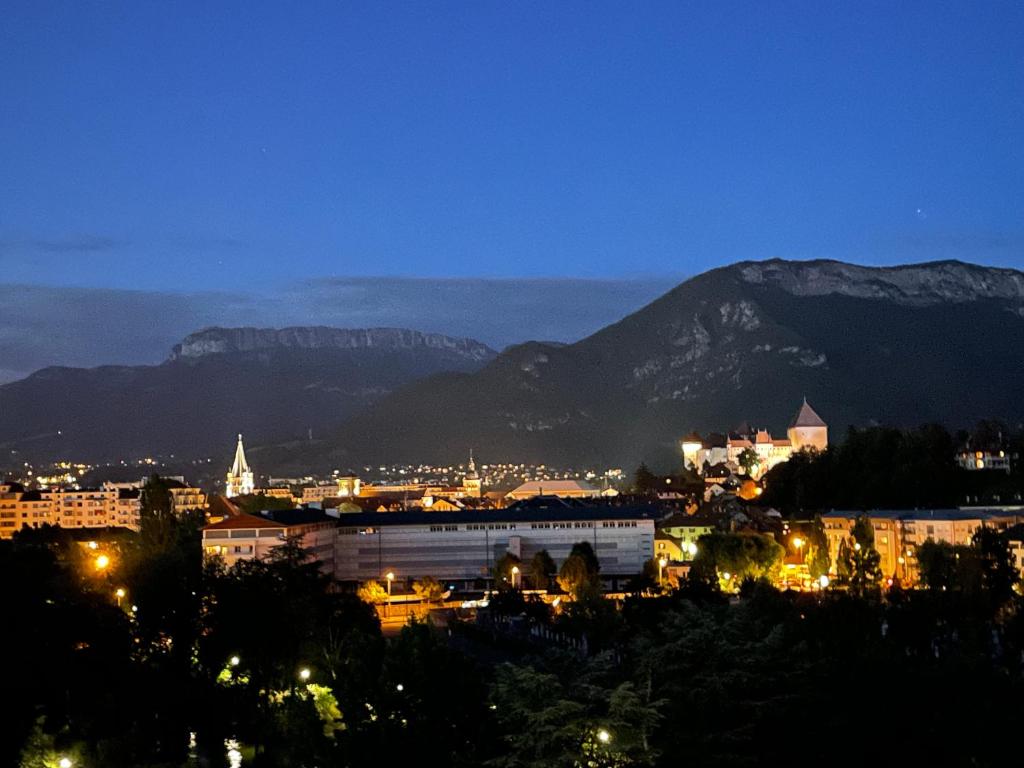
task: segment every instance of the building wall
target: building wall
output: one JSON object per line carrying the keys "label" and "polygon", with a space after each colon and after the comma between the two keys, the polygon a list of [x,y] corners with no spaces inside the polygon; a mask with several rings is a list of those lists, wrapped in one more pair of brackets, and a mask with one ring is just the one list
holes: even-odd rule
{"label": "building wall", "polygon": [[301,536],[300,545],[311,551],[313,558],[320,561],[322,570],[329,573],[334,570],[334,554],[335,524],[327,522],[300,526],[209,530],[203,530],[202,541],[204,554],[209,557],[221,557],[229,568],[241,560],[250,560],[267,556],[273,549],[283,544],[288,537],[296,535]]}
{"label": "building wall", "polygon": [[390,525],[373,528],[342,527],[338,529],[335,552],[335,575],[338,580],[346,581],[379,579],[390,570],[401,580],[432,576],[440,580],[464,581],[489,577],[495,562],[508,551],[527,561],[544,548],[559,566],[568,556],[574,543],[585,540],[594,545],[604,576],[627,576],[640,573],[644,563],[654,556],[654,525],[652,520],[613,520],[592,522],[489,523],[448,525]]}

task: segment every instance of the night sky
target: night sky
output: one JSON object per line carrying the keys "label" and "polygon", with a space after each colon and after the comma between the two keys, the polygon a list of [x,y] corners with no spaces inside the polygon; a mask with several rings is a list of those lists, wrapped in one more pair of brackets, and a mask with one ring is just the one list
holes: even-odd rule
{"label": "night sky", "polygon": [[[477,336],[497,346],[530,334],[570,340],[636,308],[688,275],[744,258],[835,258],[873,264],[954,258],[1024,268],[1024,5],[1018,2],[480,3],[46,3],[5,1],[0,33],[0,283],[0,380],[44,364],[159,360],[176,336],[207,323],[398,324]],[[470,315],[475,303],[512,295],[537,298],[538,312],[564,297],[543,324]],[[145,332],[125,327],[140,307],[155,306]],[[430,315],[438,297],[455,297],[446,313]],[[39,351],[41,332],[54,339],[53,350]]]}

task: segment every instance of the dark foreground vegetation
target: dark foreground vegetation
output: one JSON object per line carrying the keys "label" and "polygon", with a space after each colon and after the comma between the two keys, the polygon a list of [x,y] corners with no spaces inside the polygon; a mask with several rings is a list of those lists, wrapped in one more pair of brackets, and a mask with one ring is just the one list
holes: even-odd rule
{"label": "dark foreground vegetation", "polygon": [[0,658],[8,715],[0,732],[0,765],[45,766],[146,766],[227,765],[233,748],[252,766],[540,766],[997,765],[1018,752],[1018,725],[1024,700],[1024,613],[1006,548],[994,540],[972,548],[935,548],[924,557],[925,589],[881,592],[871,580],[851,579],[851,587],[817,594],[783,593],[751,579],[737,597],[720,594],[712,563],[672,593],[639,595],[616,604],[588,588],[585,564],[561,613],[509,589],[491,603],[493,627],[525,615],[560,637],[586,639],[585,646],[520,641],[514,633],[414,625],[385,640],[373,609],[353,595],[336,593],[295,546],[282,546],[271,560],[241,564],[229,571],[202,562],[197,536],[200,519],[175,519],[159,483],[147,487],[141,534],[127,538],[97,538],[95,549],[59,530],[28,531],[0,545],[0,574],[6,587]]}

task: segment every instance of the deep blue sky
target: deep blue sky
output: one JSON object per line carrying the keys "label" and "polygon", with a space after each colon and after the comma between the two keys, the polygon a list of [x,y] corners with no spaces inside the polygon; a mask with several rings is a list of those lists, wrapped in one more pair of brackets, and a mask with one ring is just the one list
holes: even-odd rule
{"label": "deep blue sky", "polygon": [[338,276],[652,278],[666,282],[745,257],[830,257],[877,264],[955,257],[991,264],[1024,267],[1024,3],[1004,2],[495,3],[8,2],[0,28],[0,279],[7,284],[182,291],[264,292]]}

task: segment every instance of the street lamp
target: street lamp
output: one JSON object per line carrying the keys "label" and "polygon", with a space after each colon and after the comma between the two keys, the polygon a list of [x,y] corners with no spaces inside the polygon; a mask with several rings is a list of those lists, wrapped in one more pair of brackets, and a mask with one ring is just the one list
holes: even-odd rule
{"label": "street lamp", "polygon": [[236,655],[232,655],[229,660],[229,664],[234,667],[237,667],[240,663],[240,657]]}
{"label": "street lamp", "polygon": [[603,744],[608,744],[611,740],[611,734],[605,729],[599,729],[596,734],[599,741]]}
{"label": "street lamp", "polygon": [[96,569],[101,571],[106,569],[110,564],[110,558],[105,554],[101,554],[95,558],[95,565]]}
{"label": "street lamp", "polygon": [[303,667],[299,672],[299,678],[302,682],[306,682],[310,679],[311,673],[310,669]]}
{"label": "street lamp", "polygon": [[392,591],[392,582],[394,581],[395,575],[393,572],[389,571],[385,576],[387,584],[387,596],[386,617],[390,618],[391,593]]}
{"label": "street lamp", "polygon": [[659,570],[658,573],[658,579],[659,587],[663,582],[663,568],[667,565],[668,561],[665,557],[661,557],[658,561]]}
{"label": "street lamp", "polygon": [[804,544],[804,540],[798,536],[792,539],[793,546],[798,550],[798,554]]}
{"label": "street lamp", "polygon": [[117,604],[120,609],[121,603],[122,599],[126,596],[126,590],[123,588],[117,588],[115,592],[115,596],[117,600]]}
{"label": "street lamp", "polygon": [[517,583],[520,571],[519,567],[514,565],[511,569],[512,581],[512,585],[513,589],[517,588]]}
{"label": "street lamp", "polygon": [[830,580],[828,576],[823,574],[819,579],[819,584],[822,590],[829,586]]}
{"label": "street lamp", "polygon": [[73,763],[70,758],[66,757],[61,757],[58,763],[59,768],[72,768]]}

